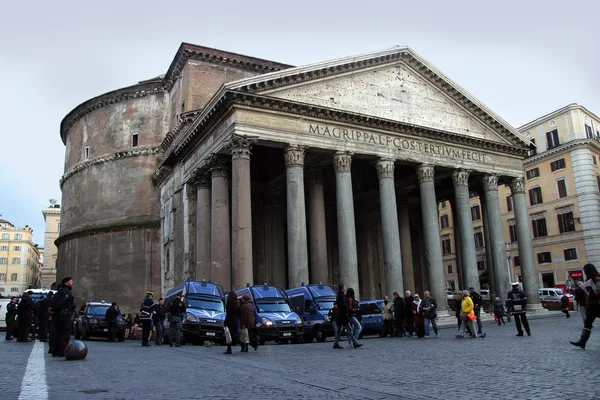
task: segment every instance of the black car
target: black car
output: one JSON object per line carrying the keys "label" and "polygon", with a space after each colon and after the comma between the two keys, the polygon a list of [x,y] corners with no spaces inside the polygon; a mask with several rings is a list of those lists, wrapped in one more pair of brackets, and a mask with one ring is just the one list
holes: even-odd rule
{"label": "black car", "polygon": [[[111,302],[97,302],[89,301],[82,306],[79,312],[79,315],[75,323],[74,330],[74,335],[76,339],[80,339],[87,340],[91,337],[108,337],[108,322],[105,318],[106,312],[111,306]],[[116,340],[123,341],[125,338],[125,322],[120,313],[117,318]]]}

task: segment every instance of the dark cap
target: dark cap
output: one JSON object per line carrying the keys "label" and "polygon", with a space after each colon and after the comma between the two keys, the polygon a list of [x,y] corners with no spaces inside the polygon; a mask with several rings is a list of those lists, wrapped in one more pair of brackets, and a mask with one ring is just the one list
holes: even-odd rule
{"label": "dark cap", "polygon": [[62,279],[61,282],[63,285],[69,281],[73,279],[70,277],[66,277]]}
{"label": "dark cap", "polygon": [[474,291],[474,287],[471,287],[467,290],[471,291]]}

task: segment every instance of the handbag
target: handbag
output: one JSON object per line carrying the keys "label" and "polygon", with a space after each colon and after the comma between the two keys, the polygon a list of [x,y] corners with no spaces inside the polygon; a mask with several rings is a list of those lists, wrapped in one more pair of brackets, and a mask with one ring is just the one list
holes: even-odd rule
{"label": "handbag", "polygon": [[230,331],[228,328],[229,327],[224,327],[224,333],[226,344],[230,345],[231,343],[232,345],[232,339]]}
{"label": "handbag", "polygon": [[249,344],[250,342],[249,337],[249,333],[247,328],[241,328],[240,331],[239,335],[240,337],[240,342],[243,344]]}
{"label": "handbag", "polygon": [[467,316],[471,321],[475,321],[476,320],[476,316],[475,315],[472,311],[468,313]]}

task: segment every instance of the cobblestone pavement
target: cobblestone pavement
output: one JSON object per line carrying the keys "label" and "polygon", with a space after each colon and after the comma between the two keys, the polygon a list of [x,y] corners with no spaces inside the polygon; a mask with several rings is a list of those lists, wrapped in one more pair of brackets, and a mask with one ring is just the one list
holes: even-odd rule
{"label": "cobblestone pavement", "polygon": [[[573,347],[567,342],[579,337],[582,322],[577,313],[567,320],[558,312],[530,318],[532,337],[515,337],[514,321],[500,328],[492,321],[484,322],[485,339],[454,339],[455,330],[449,326],[441,330],[441,337],[436,339],[396,338],[366,338],[361,349],[333,350],[331,342],[299,345],[268,345],[260,347],[258,352],[240,353],[238,347],[232,356],[223,355],[224,347],[185,346],[180,348],[160,347],[142,348],[139,342],[108,343],[103,341],[90,341],[88,358],[83,361],[56,360],[44,353],[48,399],[194,399],[337,399],[419,399],[432,398],[483,399],[509,396],[514,399],[599,399],[600,330],[593,332],[586,351]],[[38,396],[28,397],[21,393],[21,386],[32,345],[0,340],[3,370],[0,376],[0,397],[4,400],[23,398],[43,398]]]}

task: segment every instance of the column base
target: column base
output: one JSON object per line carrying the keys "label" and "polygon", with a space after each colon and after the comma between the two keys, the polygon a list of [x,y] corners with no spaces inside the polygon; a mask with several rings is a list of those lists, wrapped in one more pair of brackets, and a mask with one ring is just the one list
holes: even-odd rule
{"label": "column base", "polygon": [[545,308],[543,308],[541,304],[537,303],[538,304],[527,304],[526,309],[526,314],[531,315],[538,315],[547,314],[549,311]]}

